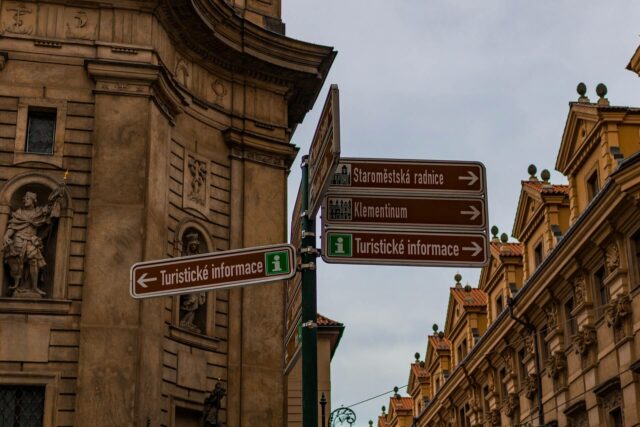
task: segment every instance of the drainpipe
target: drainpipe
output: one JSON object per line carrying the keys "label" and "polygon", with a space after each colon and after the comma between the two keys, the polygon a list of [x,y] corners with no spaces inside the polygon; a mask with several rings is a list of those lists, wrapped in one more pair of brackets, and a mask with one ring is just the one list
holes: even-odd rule
{"label": "drainpipe", "polygon": [[535,326],[528,322],[514,316],[513,310],[512,299],[508,298],[508,304],[510,317],[515,321],[524,326],[529,332],[533,334],[536,372],[537,391],[538,409],[539,422],[541,426],[545,426],[544,417],[544,413],[542,401],[542,385],[539,354],[540,356],[538,345],[537,332]]}

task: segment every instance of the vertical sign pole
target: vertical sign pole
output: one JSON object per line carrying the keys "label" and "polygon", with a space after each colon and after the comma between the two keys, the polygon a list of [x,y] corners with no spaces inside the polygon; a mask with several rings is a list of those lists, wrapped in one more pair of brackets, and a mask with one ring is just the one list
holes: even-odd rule
{"label": "vertical sign pole", "polygon": [[309,217],[309,179],[308,156],[302,156],[302,197],[301,201],[302,223],[302,231],[303,235],[301,247],[302,267],[302,300],[301,304],[302,342],[302,395],[303,427],[317,427],[318,418],[317,367],[317,312],[315,263],[316,259],[315,218]]}

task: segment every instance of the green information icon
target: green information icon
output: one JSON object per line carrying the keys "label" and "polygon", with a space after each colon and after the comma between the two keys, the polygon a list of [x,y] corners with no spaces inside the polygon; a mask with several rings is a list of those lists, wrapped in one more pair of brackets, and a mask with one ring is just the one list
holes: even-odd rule
{"label": "green information icon", "polygon": [[352,234],[339,234],[333,233],[328,235],[328,255],[332,257],[352,257]]}
{"label": "green information icon", "polygon": [[281,275],[285,275],[290,273],[289,255],[288,251],[275,251],[271,252],[265,253],[265,271],[267,276]]}

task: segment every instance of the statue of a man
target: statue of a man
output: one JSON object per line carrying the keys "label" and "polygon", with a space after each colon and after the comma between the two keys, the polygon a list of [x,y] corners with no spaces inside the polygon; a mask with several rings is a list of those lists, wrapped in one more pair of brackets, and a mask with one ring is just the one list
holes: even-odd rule
{"label": "statue of a man", "polygon": [[[198,292],[196,293],[182,295],[180,299],[180,309],[181,313],[180,322],[180,326],[194,332],[201,333],[201,330],[194,322],[197,309],[206,303],[206,292]],[[200,253],[200,241],[197,233],[191,233],[187,235],[185,255],[195,255]]]}
{"label": "statue of a man", "polygon": [[218,418],[219,410],[221,407],[221,402],[227,391],[222,386],[220,382],[217,382],[212,392],[205,398],[204,405],[201,426],[204,427],[222,427],[222,422]]}
{"label": "statue of a man", "polygon": [[26,191],[23,197],[23,206],[12,212],[3,239],[2,249],[5,261],[9,266],[13,283],[10,287],[13,292],[13,296],[28,298],[40,298],[47,293],[39,288],[38,284],[40,271],[46,264],[43,254],[43,242],[38,233],[42,227],[51,223],[51,218],[59,216],[60,209],[59,201],[63,193],[62,186],[52,192],[46,205],[37,207],[37,197],[35,193]]}

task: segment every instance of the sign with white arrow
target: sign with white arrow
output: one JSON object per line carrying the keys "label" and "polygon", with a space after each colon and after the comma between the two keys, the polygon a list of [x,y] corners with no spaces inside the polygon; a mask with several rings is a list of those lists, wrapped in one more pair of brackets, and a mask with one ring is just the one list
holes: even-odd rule
{"label": "sign with white arrow", "polygon": [[431,229],[486,229],[486,204],[483,198],[471,197],[436,197],[408,196],[396,197],[381,195],[352,195],[348,194],[329,194],[325,199],[322,214],[324,224],[328,226],[358,226],[362,225],[383,226],[390,226],[421,227]]}
{"label": "sign with white arrow", "polygon": [[273,245],[203,254],[191,256],[149,261],[134,264],[130,271],[130,292],[133,298],[143,298],[181,294],[280,281],[291,278],[296,272],[296,251],[291,244]]}
{"label": "sign with white arrow", "polygon": [[471,233],[444,233],[412,231],[398,231],[378,230],[367,228],[345,230],[335,229],[325,229],[322,238],[322,259],[328,263],[394,265],[422,266],[471,267],[484,267],[488,261],[488,251],[487,238],[485,234]]}
{"label": "sign with white arrow", "polygon": [[340,158],[339,162],[328,192],[337,191],[344,193],[351,191],[360,194],[367,192],[373,192],[377,194],[392,194],[396,195],[400,193],[461,194],[483,196],[486,192],[486,173],[484,165],[479,162],[419,160],[377,159],[355,158]]}

